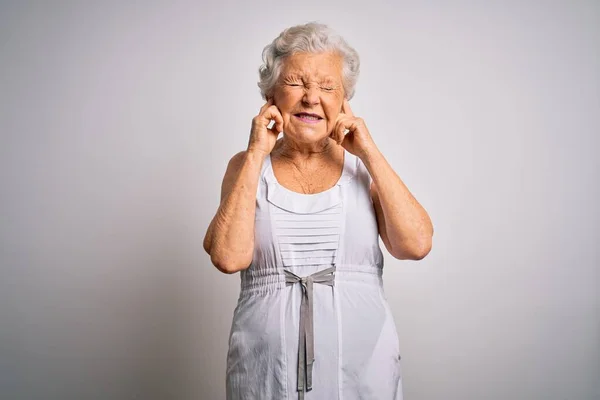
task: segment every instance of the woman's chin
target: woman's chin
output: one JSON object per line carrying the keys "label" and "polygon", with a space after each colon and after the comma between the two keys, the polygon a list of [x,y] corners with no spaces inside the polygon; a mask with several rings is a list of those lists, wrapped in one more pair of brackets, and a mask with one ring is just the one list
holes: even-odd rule
{"label": "woman's chin", "polygon": [[326,132],[320,129],[319,130],[303,128],[299,129],[294,129],[289,132],[284,129],[286,136],[296,142],[301,143],[313,143],[321,141],[329,136]]}

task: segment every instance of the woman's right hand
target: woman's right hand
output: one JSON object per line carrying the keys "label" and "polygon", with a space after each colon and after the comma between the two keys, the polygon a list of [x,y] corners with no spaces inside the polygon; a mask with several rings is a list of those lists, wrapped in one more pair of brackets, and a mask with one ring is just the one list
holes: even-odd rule
{"label": "woman's right hand", "polygon": [[[259,114],[253,118],[251,132],[248,144],[248,151],[258,151],[264,153],[265,156],[270,154],[276,143],[278,135],[283,129],[283,118],[278,108],[273,103],[273,98],[270,98],[261,108]],[[268,126],[272,120],[276,120],[274,124],[270,129]]]}

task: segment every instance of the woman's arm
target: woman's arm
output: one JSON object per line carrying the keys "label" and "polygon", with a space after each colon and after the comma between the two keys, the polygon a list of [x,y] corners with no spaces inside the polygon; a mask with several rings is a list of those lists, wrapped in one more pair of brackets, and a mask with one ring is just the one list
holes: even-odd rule
{"label": "woman's arm", "polygon": [[259,151],[247,150],[238,153],[230,160],[222,183],[221,194],[221,202],[215,216],[208,227],[203,244],[206,251],[211,257],[211,262],[221,271],[225,273],[234,273],[249,267],[252,261],[254,246],[254,227],[256,200],[256,195],[261,168],[266,156],[264,152]]}
{"label": "woman's arm", "polygon": [[[265,157],[270,154],[283,127],[283,119],[279,110],[273,103],[273,98],[269,99],[261,108],[258,115],[253,118],[251,131],[247,150],[236,154],[229,162],[222,184],[220,205],[215,216],[208,227],[203,244],[205,250],[211,257],[211,262],[221,271],[225,273],[234,273],[249,267],[253,259],[254,245],[254,229],[256,205],[256,197],[259,177]],[[270,129],[268,126],[272,120],[276,121]]]}
{"label": "woman's arm", "polygon": [[408,259],[419,260],[423,258],[430,252],[432,245],[433,227],[428,214],[410,192],[379,150],[375,149],[365,156],[363,161],[373,179],[371,187],[371,194],[378,221],[380,235],[388,251],[397,259]]}
{"label": "woman's arm", "polygon": [[422,259],[428,254],[432,246],[433,227],[427,213],[412,195],[402,181],[389,164],[374,142],[363,119],[354,116],[348,100],[344,100],[340,114],[331,135],[333,139],[351,153],[359,157],[367,169],[373,180],[370,189],[371,196],[375,210],[380,235],[388,251],[397,259]]}

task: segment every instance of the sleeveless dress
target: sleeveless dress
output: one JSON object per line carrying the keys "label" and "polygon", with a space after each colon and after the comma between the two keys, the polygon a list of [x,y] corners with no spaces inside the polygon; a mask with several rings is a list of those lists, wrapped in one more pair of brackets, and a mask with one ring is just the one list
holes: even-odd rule
{"label": "sleeveless dress", "polygon": [[255,245],[252,265],[241,273],[241,290],[232,321],[227,358],[226,391],[228,400],[304,399],[309,400],[402,400],[402,388],[399,344],[395,325],[382,288],[383,255],[379,246],[377,222],[369,190],[372,180],[365,166],[359,158],[344,150],[344,163],[342,175],[334,187],[316,194],[301,194],[287,189],[279,184],[273,172],[270,155],[263,162],[256,198]]}

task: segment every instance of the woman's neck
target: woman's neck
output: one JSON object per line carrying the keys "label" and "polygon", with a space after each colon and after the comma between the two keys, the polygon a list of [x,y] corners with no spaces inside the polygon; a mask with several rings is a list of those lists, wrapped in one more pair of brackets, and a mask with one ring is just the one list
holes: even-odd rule
{"label": "woman's neck", "polygon": [[279,140],[279,144],[276,145],[275,152],[277,156],[288,161],[290,161],[297,165],[301,165],[314,162],[316,160],[330,159],[336,152],[335,143],[328,137],[316,143],[304,144],[297,143],[284,136]]}

